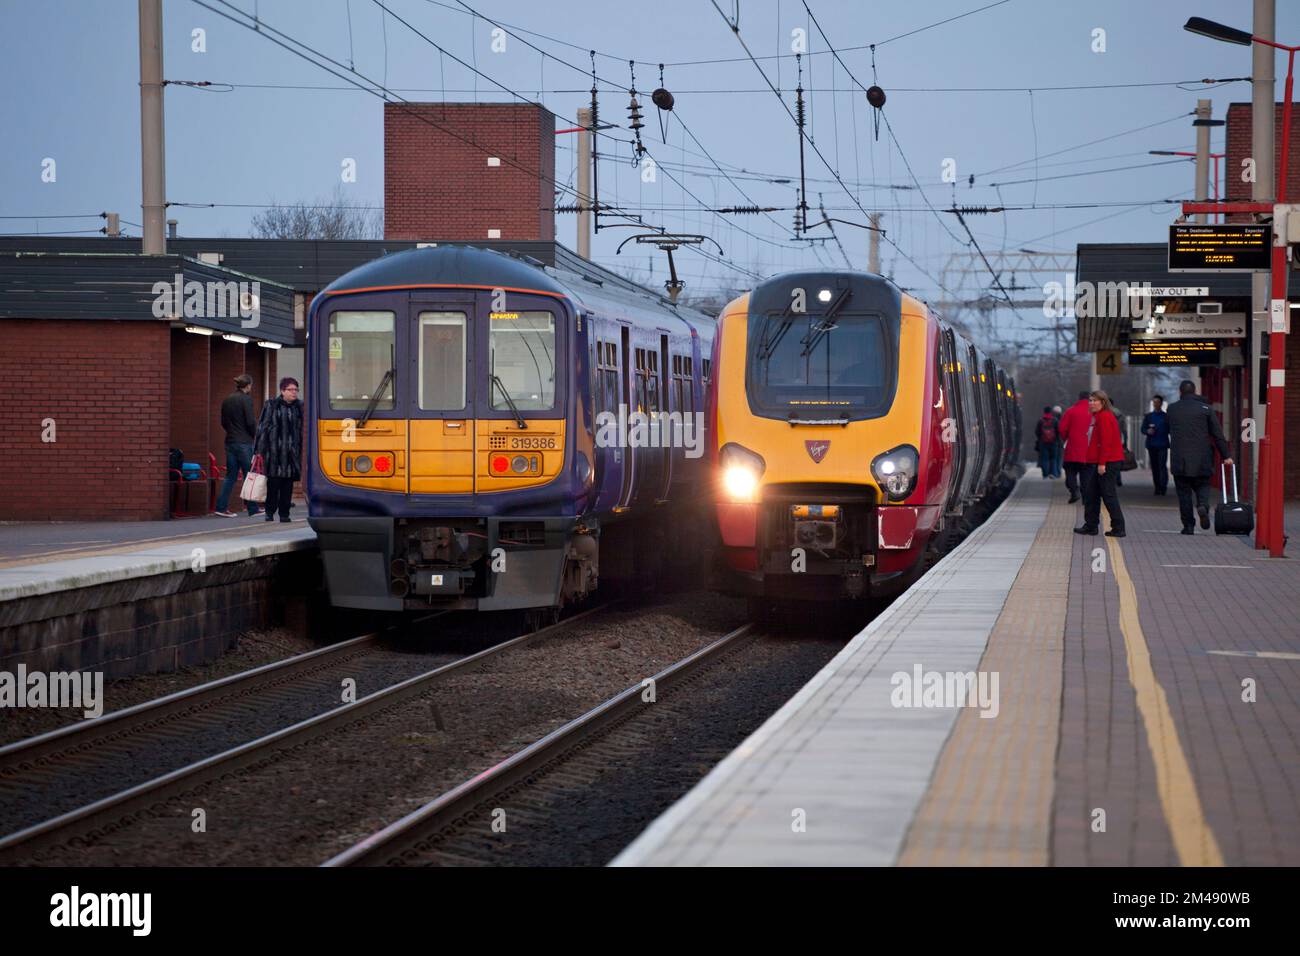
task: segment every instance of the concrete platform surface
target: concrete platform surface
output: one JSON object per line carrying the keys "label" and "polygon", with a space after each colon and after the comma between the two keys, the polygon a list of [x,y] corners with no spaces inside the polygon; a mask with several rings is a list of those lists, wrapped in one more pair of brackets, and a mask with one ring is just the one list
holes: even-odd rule
{"label": "concrete platform surface", "polygon": [[[196,570],[199,563],[206,567],[315,547],[315,534],[302,519],[287,524],[243,517],[236,519],[196,519],[189,521],[134,523],[122,526],[94,524],[0,525],[0,554],[11,555],[16,551],[23,555],[0,561],[0,602],[174,572]],[[44,550],[37,550],[41,528],[54,531],[45,537]],[[176,532],[170,535],[156,534],[164,529]]]}
{"label": "concrete platform surface", "polygon": [[1294,865],[1300,857],[1300,559],[1270,559],[1246,538],[1180,535],[1175,494],[1154,496],[1148,472],[1127,473],[1121,493],[1129,535],[1123,539],[1075,535],[1082,514],[1061,485],[1030,473],[991,519],[849,643],[819,674],[620,855],[613,865]]}

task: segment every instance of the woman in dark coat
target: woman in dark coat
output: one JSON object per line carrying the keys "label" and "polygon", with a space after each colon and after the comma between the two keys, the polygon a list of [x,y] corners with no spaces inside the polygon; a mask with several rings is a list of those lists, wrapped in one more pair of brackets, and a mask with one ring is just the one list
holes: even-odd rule
{"label": "woman in dark coat", "polygon": [[1087,466],[1083,476],[1084,524],[1074,530],[1078,534],[1093,535],[1098,534],[1101,503],[1105,504],[1111,520],[1111,528],[1105,535],[1113,537],[1125,537],[1125,523],[1116,488],[1116,479],[1123,463],[1124,451],[1118,421],[1106,391],[1096,390],[1089,395],[1089,408],[1092,413],[1092,424],[1088,432]]}
{"label": "woman in dark coat", "polygon": [[295,378],[285,377],[280,382],[280,394],[263,405],[256,432],[254,469],[265,475],[267,479],[266,521],[271,521],[278,510],[281,522],[288,522],[294,484],[301,476],[301,457],[304,427],[303,404],[298,398],[299,384]]}

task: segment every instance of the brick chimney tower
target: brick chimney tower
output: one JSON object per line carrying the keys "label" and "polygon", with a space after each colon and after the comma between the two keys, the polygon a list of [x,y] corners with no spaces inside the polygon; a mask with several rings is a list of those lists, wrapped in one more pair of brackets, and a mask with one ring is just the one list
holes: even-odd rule
{"label": "brick chimney tower", "polygon": [[554,240],[555,117],[541,105],[512,103],[427,103],[411,104],[387,102],[384,107],[385,238],[399,240]]}

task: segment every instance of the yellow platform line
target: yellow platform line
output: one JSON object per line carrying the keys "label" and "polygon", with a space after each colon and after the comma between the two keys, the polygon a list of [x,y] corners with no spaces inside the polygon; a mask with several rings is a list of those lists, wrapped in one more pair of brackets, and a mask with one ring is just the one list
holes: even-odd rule
{"label": "yellow platform line", "polygon": [[1224,861],[1212,829],[1207,824],[1189,765],[1164,690],[1157,680],[1152,667],[1149,649],[1139,621],[1136,592],[1117,539],[1111,538],[1107,542],[1120,597],[1120,625],[1126,648],[1128,673],[1154,760],[1159,798],[1181,864],[1185,866],[1224,866]]}

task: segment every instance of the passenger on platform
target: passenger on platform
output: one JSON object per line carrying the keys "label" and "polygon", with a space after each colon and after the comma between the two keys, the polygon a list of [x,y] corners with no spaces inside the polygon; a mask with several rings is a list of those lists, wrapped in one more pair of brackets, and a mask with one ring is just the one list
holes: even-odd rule
{"label": "passenger on platform", "polygon": [[1146,437],[1145,442],[1153,478],[1154,494],[1163,496],[1167,493],[1168,473],[1169,429],[1163,397],[1157,394],[1152,397],[1152,410],[1145,415],[1142,424],[1142,431]]}
{"label": "passenger on platform", "polygon": [[1058,439],[1055,445],[1055,452],[1053,472],[1053,477],[1058,478],[1062,476],[1063,472],[1063,461],[1064,441],[1059,434],[1059,424],[1063,413],[1062,406],[1058,405],[1054,405],[1051,409],[1056,420],[1057,426]]}
{"label": "passenger on platform", "polygon": [[1063,443],[1065,483],[1070,495],[1069,504],[1078,501],[1080,496],[1080,477],[1086,466],[1089,431],[1092,417],[1089,408],[1089,392],[1081,391],[1076,402],[1062,416],[1058,425],[1058,436]]}
{"label": "passenger on platform", "polygon": [[[221,408],[221,423],[225,433],[226,473],[216,506],[216,513],[223,517],[236,517],[229,509],[231,495],[241,472],[247,474],[251,465],[256,424],[253,402],[251,395],[252,377],[242,373],[234,379],[235,391],[223,400]],[[260,512],[256,503],[249,500],[246,504],[250,518]]]}
{"label": "passenger on platform", "polygon": [[1116,481],[1123,463],[1124,452],[1119,424],[1107,393],[1097,389],[1090,394],[1088,406],[1092,416],[1092,424],[1088,431],[1087,465],[1083,475],[1084,525],[1074,529],[1077,534],[1094,535],[1099,531],[1100,507],[1104,501],[1111,520],[1111,529],[1104,534],[1111,537],[1125,537],[1125,523],[1118,496]]}
{"label": "passenger on platform", "polygon": [[267,478],[266,521],[272,521],[277,511],[281,522],[289,522],[294,482],[301,477],[301,459],[304,425],[303,403],[298,399],[299,382],[291,376],[280,380],[280,395],[265,402],[257,428],[255,447],[255,464]]}
{"label": "passenger on platform", "polygon": [[1042,415],[1035,428],[1036,443],[1035,448],[1038,454],[1038,462],[1044,479],[1052,479],[1055,475],[1056,447],[1059,442],[1058,422],[1052,411],[1051,406],[1045,406]]}
{"label": "passenger on platform", "polygon": [[1233,465],[1229,448],[1217,416],[1204,398],[1196,394],[1194,382],[1185,379],[1179,386],[1180,399],[1168,408],[1167,419],[1171,455],[1169,464],[1174,477],[1182,524],[1182,534],[1194,535],[1193,496],[1202,529],[1209,529],[1209,511],[1210,483],[1214,465],[1213,449],[1217,448],[1226,465]]}

